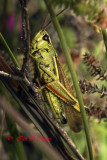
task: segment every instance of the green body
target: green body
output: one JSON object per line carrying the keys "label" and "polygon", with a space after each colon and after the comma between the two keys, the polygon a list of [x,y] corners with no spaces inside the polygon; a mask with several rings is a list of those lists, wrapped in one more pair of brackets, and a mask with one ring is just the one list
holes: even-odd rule
{"label": "green body", "polygon": [[[80,131],[81,127],[81,119],[80,110],[78,102],[72,95],[69,90],[70,88],[67,80],[60,65],[60,63],[58,63],[57,54],[51,42],[51,40],[48,34],[45,30],[42,30],[38,32],[34,37],[31,44],[31,51],[30,56],[34,59],[35,63],[35,71],[39,81],[41,87],[40,90],[42,91],[42,95],[44,99],[49,105],[50,106],[54,116],[59,122],[66,123],[66,119],[69,121],[69,125],[71,123],[73,124],[70,125],[72,129],[77,132]],[[64,115],[66,115],[66,117],[65,119]],[[78,119],[79,117],[79,121],[78,123]],[[70,113],[71,115],[68,114]]]}

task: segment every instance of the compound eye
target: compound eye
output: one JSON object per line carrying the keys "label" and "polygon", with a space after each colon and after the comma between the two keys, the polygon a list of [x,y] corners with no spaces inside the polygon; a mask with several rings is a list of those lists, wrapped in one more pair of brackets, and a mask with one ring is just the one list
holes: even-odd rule
{"label": "compound eye", "polygon": [[49,37],[46,33],[43,37],[43,40],[48,41],[49,44]]}

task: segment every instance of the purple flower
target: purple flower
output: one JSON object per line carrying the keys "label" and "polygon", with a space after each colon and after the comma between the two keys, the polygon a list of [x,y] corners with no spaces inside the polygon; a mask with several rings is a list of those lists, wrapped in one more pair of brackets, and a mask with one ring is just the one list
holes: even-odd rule
{"label": "purple flower", "polygon": [[12,33],[13,33],[15,25],[16,16],[14,15],[12,15],[8,17],[6,21],[6,23],[8,30]]}

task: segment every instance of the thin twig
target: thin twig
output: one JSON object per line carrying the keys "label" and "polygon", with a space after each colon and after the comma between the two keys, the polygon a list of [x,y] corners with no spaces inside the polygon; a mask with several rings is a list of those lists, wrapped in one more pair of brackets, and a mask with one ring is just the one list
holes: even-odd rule
{"label": "thin twig", "polygon": [[0,71],[0,77],[12,79],[19,81],[25,82],[27,86],[31,86],[31,84],[27,78],[26,77],[22,77],[15,75],[10,74],[3,71]]}
{"label": "thin twig", "polygon": [[86,160],[84,158],[79,152],[75,145],[71,139],[68,135],[66,131],[64,131],[62,127],[59,126],[61,125],[57,124],[56,128],[57,128],[59,133],[63,136],[65,140],[68,145],[76,155],[80,160]]}
{"label": "thin twig", "polygon": [[[23,65],[21,70],[24,75],[25,71],[27,75],[28,74],[27,69],[29,71],[28,61],[29,57],[30,49],[30,31],[29,22],[29,18],[28,13],[27,4],[26,0],[19,0],[21,5],[22,13],[22,25],[23,33],[23,37],[24,51],[25,49],[24,56],[25,56],[23,61]],[[28,76],[29,78],[29,75]]]}

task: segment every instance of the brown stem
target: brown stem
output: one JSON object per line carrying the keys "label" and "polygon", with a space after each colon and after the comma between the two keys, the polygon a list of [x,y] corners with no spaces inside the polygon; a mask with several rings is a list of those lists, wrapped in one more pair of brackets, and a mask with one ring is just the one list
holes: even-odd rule
{"label": "brown stem", "polygon": [[30,31],[29,22],[29,18],[28,13],[27,4],[26,0],[19,0],[21,5],[22,15],[22,22],[23,36],[24,51],[25,49],[24,53],[24,57],[25,56],[23,61],[23,65],[21,70],[24,75],[25,71],[28,76],[28,73],[27,71],[29,71],[28,62],[30,50]]}

